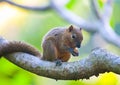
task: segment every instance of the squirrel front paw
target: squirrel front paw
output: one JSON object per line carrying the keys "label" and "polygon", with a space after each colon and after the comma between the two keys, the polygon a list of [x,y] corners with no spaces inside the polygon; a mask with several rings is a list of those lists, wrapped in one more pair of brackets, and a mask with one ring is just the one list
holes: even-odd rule
{"label": "squirrel front paw", "polygon": [[55,60],[56,66],[61,66],[62,65],[62,61],[60,59],[56,59],[58,60]]}
{"label": "squirrel front paw", "polygon": [[69,52],[74,56],[79,56],[79,53],[77,48],[73,49],[74,48],[69,48]]}

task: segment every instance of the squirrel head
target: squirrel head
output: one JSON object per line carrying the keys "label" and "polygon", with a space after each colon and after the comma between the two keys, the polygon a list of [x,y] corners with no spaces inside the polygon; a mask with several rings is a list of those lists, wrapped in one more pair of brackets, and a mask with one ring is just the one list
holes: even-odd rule
{"label": "squirrel head", "polygon": [[65,32],[64,39],[65,42],[64,42],[67,46],[73,48],[77,48],[75,47],[80,48],[81,47],[81,43],[83,39],[82,30],[83,29],[79,28],[73,27],[72,25],[68,27]]}

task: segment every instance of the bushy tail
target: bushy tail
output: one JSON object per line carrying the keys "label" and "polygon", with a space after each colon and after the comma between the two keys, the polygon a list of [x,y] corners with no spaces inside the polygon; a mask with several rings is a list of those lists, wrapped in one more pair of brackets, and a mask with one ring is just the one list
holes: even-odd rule
{"label": "bushy tail", "polygon": [[0,57],[1,57],[8,54],[16,52],[23,52],[28,53],[35,56],[41,57],[41,55],[39,51],[37,49],[30,45],[26,43],[24,43],[20,41],[11,41],[7,43],[0,46]]}

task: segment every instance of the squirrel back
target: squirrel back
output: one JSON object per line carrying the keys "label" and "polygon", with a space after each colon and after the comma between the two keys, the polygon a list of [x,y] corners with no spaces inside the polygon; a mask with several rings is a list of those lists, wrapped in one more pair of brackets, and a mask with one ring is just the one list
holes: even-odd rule
{"label": "squirrel back", "polygon": [[1,57],[8,54],[15,52],[23,52],[28,53],[32,55],[40,57],[41,55],[38,50],[37,50],[32,46],[26,43],[24,43],[20,41],[9,41],[9,42],[0,46],[0,57]]}

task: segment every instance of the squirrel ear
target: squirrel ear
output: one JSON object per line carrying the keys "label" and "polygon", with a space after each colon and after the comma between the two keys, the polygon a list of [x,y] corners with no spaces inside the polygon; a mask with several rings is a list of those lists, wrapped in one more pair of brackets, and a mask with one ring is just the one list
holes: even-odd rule
{"label": "squirrel ear", "polygon": [[73,29],[73,26],[72,25],[68,28],[68,29],[70,33]]}

